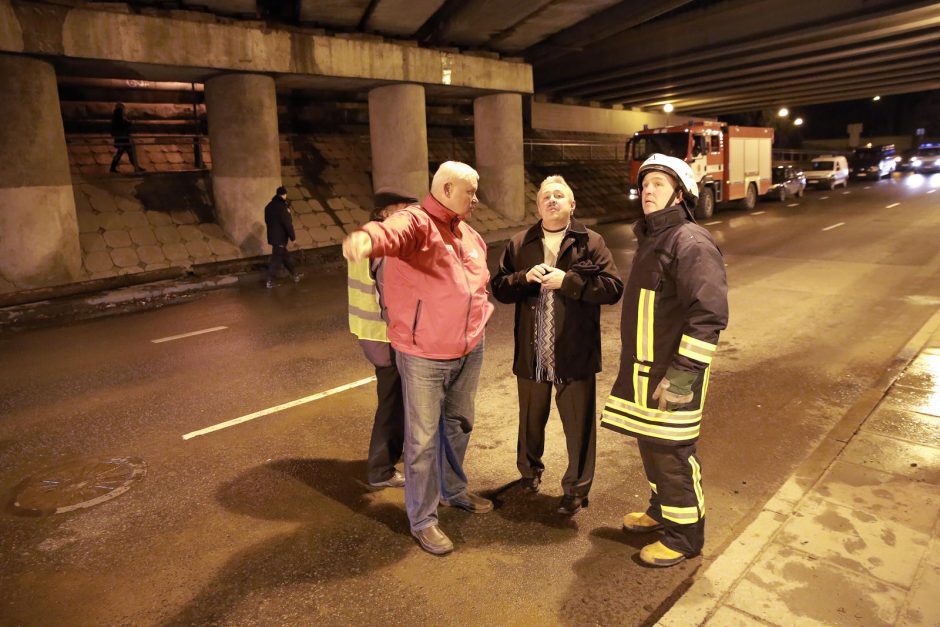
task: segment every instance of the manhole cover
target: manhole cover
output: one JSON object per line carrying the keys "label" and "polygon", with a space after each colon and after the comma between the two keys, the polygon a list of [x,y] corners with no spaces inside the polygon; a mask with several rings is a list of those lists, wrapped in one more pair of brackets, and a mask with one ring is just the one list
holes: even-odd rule
{"label": "manhole cover", "polygon": [[145,474],[146,466],[142,459],[130,457],[116,457],[103,459],[75,460],[41,471],[22,482],[18,488],[13,505],[14,512],[22,514],[40,516],[62,513],[94,506],[114,498],[124,493]]}

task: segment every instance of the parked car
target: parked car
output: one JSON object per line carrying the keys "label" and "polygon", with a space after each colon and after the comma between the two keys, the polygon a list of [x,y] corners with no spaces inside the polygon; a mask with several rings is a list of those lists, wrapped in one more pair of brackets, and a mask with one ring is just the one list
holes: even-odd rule
{"label": "parked car", "polygon": [[775,199],[782,202],[791,196],[802,197],[806,186],[806,178],[801,170],[789,164],[781,164],[773,167],[771,171],[772,179],[771,178],[772,185],[768,191],[764,196],[765,199]]}
{"label": "parked car", "polygon": [[821,155],[813,160],[809,168],[804,171],[807,185],[814,186],[831,190],[838,186],[848,187],[849,169],[846,157],[838,155]]}
{"label": "parked car", "polygon": [[854,178],[864,178],[879,179],[894,172],[897,166],[898,157],[895,145],[869,146],[855,149],[849,159],[850,174]]}
{"label": "parked car", "polygon": [[913,156],[911,160],[911,169],[916,172],[923,173],[933,173],[940,172],[940,144],[922,144]]}

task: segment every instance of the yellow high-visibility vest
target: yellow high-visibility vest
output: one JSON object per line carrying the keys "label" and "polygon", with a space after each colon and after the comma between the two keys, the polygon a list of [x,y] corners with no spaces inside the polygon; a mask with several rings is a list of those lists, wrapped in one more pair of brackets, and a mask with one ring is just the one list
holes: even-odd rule
{"label": "yellow high-visibility vest", "polygon": [[387,325],[381,314],[381,309],[377,287],[369,268],[370,259],[366,258],[358,262],[349,262],[347,286],[349,319],[349,330],[360,339],[385,342],[389,342],[387,334]]}

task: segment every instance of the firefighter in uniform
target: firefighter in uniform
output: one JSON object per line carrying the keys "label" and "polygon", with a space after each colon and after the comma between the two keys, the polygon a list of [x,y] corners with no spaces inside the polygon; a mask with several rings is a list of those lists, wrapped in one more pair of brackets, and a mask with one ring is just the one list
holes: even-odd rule
{"label": "firefighter in uniform", "polygon": [[727,285],[722,254],[708,231],[695,223],[691,215],[699,193],[691,168],[680,159],[655,153],[642,164],[637,175],[645,218],[634,225],[638,246],[624,294],[621,327],[622,352],[619,374],[602,413],[602,426],[636,438],[651,492],[648,510],[625,515],[623,526],[627,532],[643,533],[663,529],[662,539],[642,548],[639,559],[652,566],[671,566],[700,553],[704,542],[705,504],[701,481],[701,466],[696,452],[711,363],[720,334],[728,322]]}

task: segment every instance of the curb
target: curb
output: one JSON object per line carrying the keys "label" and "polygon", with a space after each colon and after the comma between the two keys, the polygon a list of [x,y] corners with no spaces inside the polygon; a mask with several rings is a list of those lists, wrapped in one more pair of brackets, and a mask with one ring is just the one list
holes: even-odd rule
{"label": "curb", "polygon": [[714,613],[731,590],[760,556],[762,551],[774,538],[806,495],[812,490],[901,374],[924,347],[935,332],[940,333],[940,310],[937,310],[900,350],[886,371],[873,387],[862,395],[774,495],[765,503],[756,517],[720,554],[661,618],[654,624],[664,627],[687,627],[691,625],[703,625]]}

